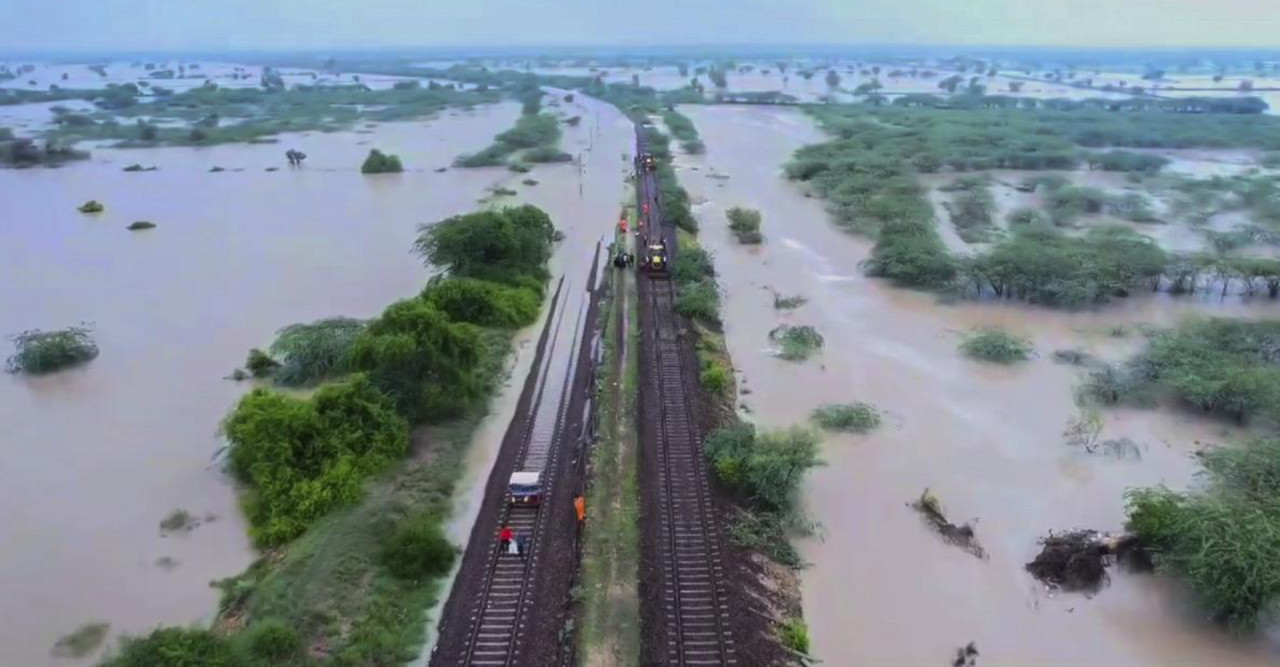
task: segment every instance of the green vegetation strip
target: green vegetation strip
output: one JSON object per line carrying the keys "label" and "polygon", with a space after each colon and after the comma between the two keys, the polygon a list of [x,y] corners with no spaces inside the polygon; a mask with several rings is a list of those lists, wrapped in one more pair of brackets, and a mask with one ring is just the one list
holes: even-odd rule
{"label": "green vegetation strip", "polygon": [[224,422],[232,473],[245,485],[243,503],[255,543],[271,549],[243,574],[218,583],[224,594],[215,630],[164,628],[127,642],[108,665],[302,665],[327,660],[341,664],[388,664],[413,660],[424,639],[426,610],[438,597],[439,578],[448,572],[457,554],[441,532],[470,437],[501,374],[515,329],[533,322],[541,302],[554,228],[543,211],[526,206],[461,215],[423,227],[415,248],[429,265],[445,270],[418,296],[397,302],[368,323],[338,318],[285,328],[272,351],[280,360],[260,351],[250,354],[250,369],[256,373],[292,373],[297,382],[333,380],[305,399],[259,387],[245,396]]}
{"label": "green vegetation strip", "polygon": [[[615,660],[620,664],[638,664],[640,652],[640,624],[637,582],[640,553],[639,534],[638,444],[634,420],[638,390],[639,354],[639,329],[638,294],[625,272],[616,272],[613,279],[612,308],[602,309],[607,314],[603,331],[604,352],[598,388],[600,436],[591,456],[591,476],[586,499],[593,518],[584,532],[582,570],[582,649],[586,664],[594,664],[594,660]],[[619,328],[626,326],[624,348],[619,346]]]}
{"label": "green vegetation strip", "polygon": [[[1026,179],[1020,189],[1045,191],[1046,211],[1022,210],[1012,212],[1013,234],[1001,240],[993,234],[991,196],[972,179],[961,179],[950,188],[960,193],[948,208],[960,234],[967,241],[996,241],[989,250],[967,257],[952,257],[937,234],[933,211],[916,176],[948,167],[959,172],[1000,168],[1025,170],[1072,169],[1087,161],[1105,168],[1152,172],[1157,162],[1132,153],[1087,154],[1082,147],[1109,146],[1170,147],[1214,147],[1275,146],[1280,120],[1267,116],[1188,116],[1148,110],[1122,114],[1091,110],[1043,111],[961,108],[945,109],[831,105],[810,110],[835,139],[798,149],[786,172],[824,198],[837,225],[877,238],[865,270],[905,286],[950,291],[963,295],[1018,299],[1050,306],[1077,307],[1156,288],[1179,294],[1201,289],[1200,277],[1210,275],[1226,289],[1234,281],[1251,293],[1264,283],[1272,296],[1280,295],[1280,260],[1222,254],[1167,253],[1145,236],[1121,226],[1097,226],[1082,236],[1068,235],[1056,227],[1073,225],[1081,216],[1109,214],[1142,223],[1154,220],[1150,204],[1139,194],[1111,196],[1095,189],[1068,185],[1060,176],[1047,175]],[[1229,235],[1213,238],[1228,250],[1266,234],[1280,235],[1279,183],[1272,177],[1247,177],[1201,184],[1173,181],[1202,209],[1224,190],[1232,192],[1264,225],[1245,238]]]}
{"label": "green vegetation strip", "polygon": [[1271,421],[1280,420],[1280,320],[1246,321],[1216,318],[1189,321],[1176,328],[1154,332],[1142,352],[1124,364],[1102,366],[1093,370],[1086,386],[1087,394],[1105,404],[1148,403],[1166,396],[1175,398],[1201,410],[1226,416],[1242,422],[1256,417]]}
{"label": "green vegetation strip", "polygon": [[[539,163],[567,162],[573,160],[572,156],[559,150],[558,146],[562,134],[557,117],[541,112],[541,91],[535,86],[523,90],[520,94],[524,101],[522,114],[513,127],[497,135],[491,145],[476,153],[458,157],[454,162],[454,166],[468,168],[508,165],[517,171],[527,171],[522,162]],[[520,161],[508,164],[513,156],[518,156]]]}

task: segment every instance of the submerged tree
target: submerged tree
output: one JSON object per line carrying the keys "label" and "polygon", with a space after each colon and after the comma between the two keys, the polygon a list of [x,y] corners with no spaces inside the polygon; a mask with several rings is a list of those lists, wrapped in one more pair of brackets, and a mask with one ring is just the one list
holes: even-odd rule
{"label": "submerged tree", "polygon": [[99,349],[90,336],[91,328],[83,325],[60,330],[52,331],[29,330],[10,337],[17,350],[7,359],[7,370],[13,373],[44,374],[90,361],[99,354]]}

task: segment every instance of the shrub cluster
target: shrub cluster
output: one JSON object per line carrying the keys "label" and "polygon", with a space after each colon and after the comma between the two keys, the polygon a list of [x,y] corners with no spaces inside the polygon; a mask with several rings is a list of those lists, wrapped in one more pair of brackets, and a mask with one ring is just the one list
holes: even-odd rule
{"label": "shrub cluster", "polygon": [[1130,528],[1151,551],[1158,568],[1175,574],[1184,579],[1214,619],[1240,632],[1251,632],[1267,621],[1280,597],[1280,495],[1280,440],[1267,438],[1241,447],[1214,450],[1204,457],[1210,483],[1201,491],[1182,493],[1160,487],[1131,490],[1126,496]]}
{"label": "shrub cluster", "polygon": [[821,349],[824,344],[824,339],[813,326],[804,325],[798,326],[782,325],[769,332],[769,339],[779,344],[778,356],[784,360],[793,361],[804,361]]}
{"label": "shrub cluster", "polygon": [[1031,343],[1027,340],[997,328],[987,328],[974,333],[967,337],[960,346],[960,350],[967,356],[979,360],[1003,364],[1011,364],[1028,359],[1033,351]]}
{"label": "shrub cluster", "polygon": [[372,149],[362,165],[361,170],[362,174],[399,173],[403,171],[403,166],[398,156],[383,153],[377,149]]}
{"label": "shrub cluster", "polygon": [[1249,321],[1214,318],[1186,322],[1177,328],[1154,333],[1144,350],[1123,366],[1107,366],[1094,371],[1086,387],[1092,396],[1106,403],[1117,403],[1147,400],[1154,395],[1167,394],[1205,411],[1225,415],[1242,422],[1254,417],[1280,419],[1280,320]]}
{"label": "shrub cluster", "polygon": [[15,347],[15,351],[7,360],[7,371],[15,373],[44,374],[87,362],[95,358],[99,353],[99,349],[90,335],[91,329],[87,326],[74,326],[66,329],[51,331],[29,330],[10,337]]}
{"label": "shrub cluster", "polygon": [[363,481],[403,455],[408,443],[408,423],[395,412],[393,403],[362,374],[343,382],[323,387],[310,399],[300,399],[259,388],[246,395],[221,426],[231,445],[229,451],[232,472],[250,488],[244,504],[254,540],[265,547],[278,544],[300,535],[311,523],[334,508],[354,502],[361,496]]}
{"label": "shrub cluster", "polygon": [[401,520],[395,528],[387,533],[382,545],[381,559],[384,566],[392,575],[405,580],[418,580],[446,575],[451,568],[459,552],[446,538],[438,518],[433,516],[412,516]]}
{"label": "shrub cluster", "polygon": [[705,152],[705,145],[701,140],[693,122],[686,116],[673,109],[665,109],[662,113],[663,120],[668,129],[681,143],[681,147],[689,154],[699,154]]}
{"label": "shrub cluster", "polygon": [[824,429],[835,431],[858,433],[865,433],[877,427],[881,422],[880,412],[872,405],[862,402],[855,402],[846,404],[828,404],[822,405],[812,411],[811,419]]}
{"label": "shrub cluster", "polygon": [[675,308],[678,312],[688,317],[710,323],[719,322],[719,294],[715,279],[715,271],[711,255],[699,246],[687,243],[678,253],[671,266],[672,277],[677,289]]}
{"label": "shrub cluster", "polygon": [[706,439],[704,447],[718,480],[729,488],[742,494],[759,508],[768,511],[788,511],[794,508],[796,492],[805,472],[820,463],[817,452],[819,439],[810,431],[797,428],[775,432],[758,432],[752,424],[739,423],[712,432]]}
{"label": "shrub cluster", "polygon": [[267,372],[270,367],[268,361],[276,363],[280,367],[272,372],[274,381],[282,386],[301,386],[316,383],[347,371],[347,356],[353,343],[366,327],[366,321],[344,317],[332,317],[309,323],[300,323],[281,328],[270,348],[270,357],[264,359],[251,353],[247,365],[251,373],[258,377]]}
{"label": "shrub cluster", "polygon": [[740,243],[747,244],[760,244],[763,240],[763,236],[760,230],[762,217],[759,211],[737,207],[733,207],[727,210],[726,215],[729,221],[729,228],[735,235]]}

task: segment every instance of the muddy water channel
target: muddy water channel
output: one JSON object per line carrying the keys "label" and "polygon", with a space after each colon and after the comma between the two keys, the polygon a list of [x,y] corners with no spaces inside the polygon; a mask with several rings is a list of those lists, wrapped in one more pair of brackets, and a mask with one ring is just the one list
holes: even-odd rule
{"label": "muddy water channel", "polygon": [[[1184,488],[1194,480],[1196,449],[1242,437],[1227,425],[1171,410],[1113,410],[1105,413],[1104,438],[1129,438],[1140,444],[1141,460],[1119,460],[1076,450],[1064,443],[1063,429],[1078,412],[1072,400],[1080,371],[1051,361],[1054,349],[1078,347],[1105,358],[1120,359],[1142,344],[1135,325],[1172,323],[1191,314],[1258,316],[1274,308],[1235,302],[1137,298],[1093,312],[1069,313],[998,303],[943,304],[931,295],[896,289],[864,277],[857,266],[869,253],[870,243],[837,230],[821,206],[780,175],[780,167],[797,147],[824,138],[801,112],[772,108],[685,107],[708,146],[706,155],[678,157],[679,176],[694,198],[703,243],[714,252],[725,295],[726,334],[751,420],[774,427],[804,422],[818,404],[869,401],[885,413],[885,424],[868,436],[828,436],[821,452],[827,464],[810,474],[803,491],[804,503],[819,529],[799,545],[809,567],[802,573],[804,604],[816,655],[831,665],[883,664],[942,665],[959,647],[975,641],[983,665],[1074,664],[1253,665],[1275,660],[1261,645],[1220,635],[1198,619],[1174,584],[1158,577],[1114,573],[1110,586],[1094,597],[1048,593],[1023,570],[1046,531],[1083,527],[1114,531],[1123,525],[1122,493],[1131,486],[1160,484]],[[963,358],[956,348],[965,332],[981,325],[1000,325],[1034,340],[1037,358],[1012,368],[986,365]],[[907,504],[928,488],[940,499],[954,522],[972,520],[989,558],[983,561],[939,539]],[[805,363],[789,363],[773,357],[767,333],[782,323],[814,325],[826,338],[826,351]],[[739,246],[725,227],[724,210],[734,204],[761,210],[766,243],[758,247]],[[809,299],[795,311],[774,311],[772,290]]]}
{"label": "muddy water channel", "polygon": [[[111,638],[161,625],[199,622],[212,616],[218,595],[208,581],[239,573],[253,557],[231,483],[216,464],[218,422],[250,384],[222,379],[244,362],[248,348],[266,346],[280,326],[338,314],[370,318],[395,299],[415,294],[425,280],[425,270],[409,250],[417,224],[472,210],[490,187],[512,176],[507,171],[435,171],[463,152],[477,150],[516,120],[519,105],[507,103],[468,111],[447,111],[425,122],[388,124],[341,133],[282,136],[279,145],[228,145],[203,149],[95,150],[92,159],[55,170],[0,171],[0,333],[92,323],[101,355],[85,367],[40,378],[0,375],[0,532],[3,542],[0,576],[0,665],[76,664],[49,656],[54,641],[87,622],[110,622]],[[407,173],[364,177],[359,164],[372,146],[401,155]],[[201,521],[191,530],[162,536],[159,522],[180,507]],[[284,163],[286,147],[309,154],[304,168],[290,171]],[[105,213],[82,215],[75,208],[89,198],[101,200]],[[124,228],[136,219],[153,221],[157,229],[132,233]],[[124,173],[122,167],[135,163],[159,167],[156,172]],[[566,180],[534,170],[527,177]]]}

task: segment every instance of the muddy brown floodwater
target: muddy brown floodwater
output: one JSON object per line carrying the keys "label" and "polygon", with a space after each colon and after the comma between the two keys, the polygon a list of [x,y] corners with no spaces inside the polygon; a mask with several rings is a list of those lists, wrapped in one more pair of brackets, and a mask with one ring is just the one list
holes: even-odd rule
{"label": "muddy brown floodwater", "polygon": [[[222,443],[216,432],[220,419],[251,385],[222,379],[243,362],[248,348],[268,345],[279,326],[334,315],[373,317],[386,305],[421,289],[425,270],[409,249],[419,224],[475,209],[487,189],[512,177],[507,171],[435,170],[461,153],[479,149],[516,120],[519,105],[507,103],[466,111],[446,111],[426,122],[386,124],[347,133],[287,135],[276,145],[227,145],[201,149],[95,150],[92,159],[59,169],[0,170],[0,334],[35,328],[52,329],[89,321],[102,354],[84,367],[40,378],[0,374],[0,533],[3,537],[0,580],[0,665],[77,664],[48,653],[56,640],[87,622],[110,622],[112,645],[119,633],[141,633],[156,625],[199,622],[212,617],[218,595],[208,581],[239,573],[253,558],[231,484],[214,459]],[[358,167],[372,146],[401,155],[407,173],[364,177]],[[209,520],[188,533],[162,537],[157,524],[178,507]],[[282,154],[291,147],[310,155],[302,169],[289,171]],[[101,215],[80,215],[75,206],[94,198],[107,206]],[[151,220],[159,227],[143,233],[125,230],[135,220]],[[156,172],[124,173],[122,167],[134,163],[159,166]],[[539,168],[522,177],[557,180]]]}
{"label": "muddy brown floodwater", "polygon": [[[1159,577],[1114,573],[1111,585],[1096,596],[1050,595],[1023,570],[1046,531],[1085,527],[1116,531],[1124,524],[1122,493],[1131,486],[1160,484],[1186,488],[1197,469],[1191,454],[1202,446],[1243,436],[1225,424],[1170,410],[1107,410],[1104,438],[1129,437],[1141,445],[1141,461],[1123,461],[1076,451],[1063,442],[1062,431],[1076,412],[1072,397],[1080,371],[1051,361],[1053,350],[1077,346],[1105,358],[1120,358],[1141,344],[1137,323],[1169,324],[1191,314],[1254,316],[1275,312],[1273,303],[1145,297],[1124,300],[1099,311],[1068,313],[1001,303],[940,304],[932,295],[897,289],[863,276],[857,264],[868,256],[870,242],[841,232],[827,218],[820,203],[783,178],[779,169],[797,147],[825,138],[800,111],[774,108],[686,107],[707,145],[706,155],[677,157],[679,176],[694,198],[703,243],[714,252],[723,288],[727,340],[753,420],[772,427],[804,422],[814,406],[830,402],[868,401],[886,413],[885,424],[868,436],[828,435],[821,453],[827,464],[811,473],[803,488],[804,505],[820,526],[815,536],[801,541],[804,607],[816,655],[830,665],[939,665],[969,641],[977,642],[981,665],[1249,665],[1274,664],[1275,656],[1259,643],[1227,637],[1200,620],[1175,585]],[[1033,339],[1038,357],[1014,368],[986,365],[963,358],[956,349],[964,332],[981,325],[1001,325]],[[991,557],[986,562],[940,540],[908,506],[927,486],[939,497],[953,521],[975,520],[978,539]],[[780,323],[813,324],[826,338],[826,351],[804,364],[787,363],[772,356],[766,333]],[[760,247],[738,246],[727,229],[723,210],[736,204],[761,210],[766,243]],[[771,289],[810,300],[794,312],[774,311]],[[1120,324],[1128,335],[1111,333]]]}

